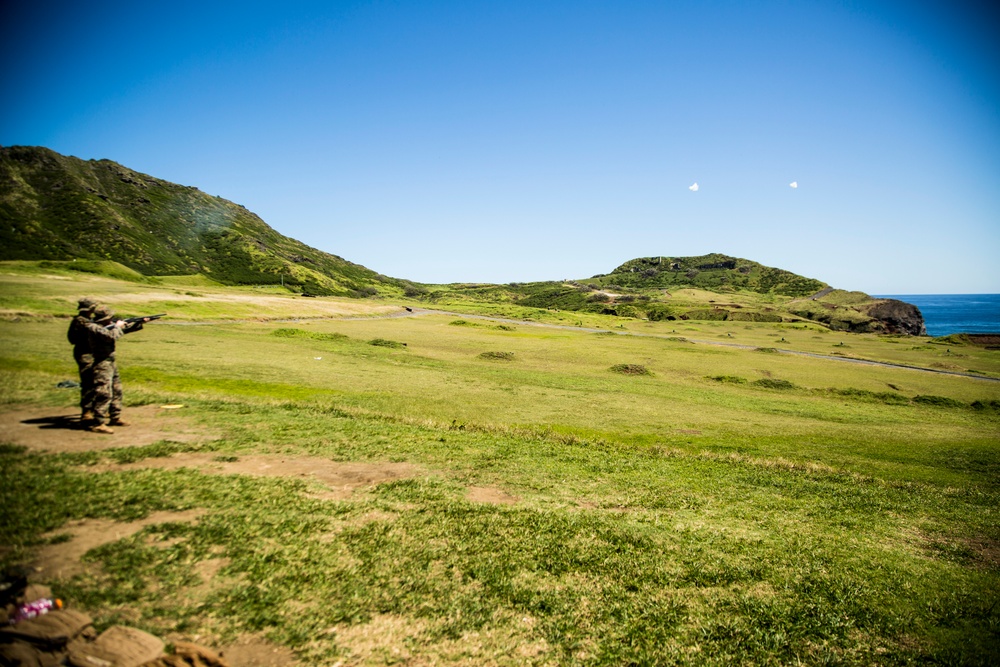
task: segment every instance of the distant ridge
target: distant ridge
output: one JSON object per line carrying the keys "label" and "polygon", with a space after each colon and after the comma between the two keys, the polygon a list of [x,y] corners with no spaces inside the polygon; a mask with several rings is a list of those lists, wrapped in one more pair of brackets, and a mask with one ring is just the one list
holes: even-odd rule
{"label": "distant ridge", "polygon": [[223,284],[282,284],[309,294],[355,296],[400,292],[406,284],[282,235],[241,205],[132,170],[109,160],[86,160],[61,155],[44,147],[0,147],[0,250],[0,260],[112,260],[145,275],[181,275],[201,273]]}
{"label": "distant ridge", "polygon": [[696,257],[649,257],[630,260],[615,269],[609,276],[614,282],[628,287],[655,288],[672,288],[686,286],[715,291],[722,289],[742,289],[764,294],[771,293],[785,296],[798,297],[812,295],[825,289],[832,290],[827,284],[815,279],[806,278],[788,271],[765,266],[750,260],[715,253]]}
{"label": "distant ridge", "polygon": [[[466,285],[428,286],[383,275],[280,234],[241,205],[132,170],[109,160],[86,160],[61,155],[44,147],[0,147],[0,260],[88,260],[71,267],[132,279],[163,275],[202,275],[225,285],[278,285],[307,295],[408,297],[430,302],[452,299],[485,303],[513,303],[525,307],[589,312],[653,320],[701,320],[759,322],[810,321],[829,328],[861,332],[925,334],[923,319],[915,306],[891,299],[875,299],[864,293],[836,290],[821,281],[743,259],[717,253],[692,257],[645,257],[627,261],[608,273],[588,279],[502,285]],[[688,288],[725,298],[676,298],[671,292]]]}

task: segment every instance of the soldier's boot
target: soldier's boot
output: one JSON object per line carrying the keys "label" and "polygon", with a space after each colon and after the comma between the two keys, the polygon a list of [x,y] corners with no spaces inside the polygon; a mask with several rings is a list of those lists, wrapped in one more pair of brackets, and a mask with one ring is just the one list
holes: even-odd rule
{"label": "soldier's boot", "polygon": [[82,412],[80,419],[81,422],[91,422],[95,420],[95,416],[92,410],[86,410]]}
{"label": "soldier's boot", "polygon": [[113,434],[114,430],[108,426],[103,424],[98,423],[88,427],[88,431],[96,433],[105,434]]}
{"label": "soldier's boot", "polygon": [[108,423],[110,426],[114,426],[125,427],[130,425],[130,423],[122,420],[120,417],[112,417]]}

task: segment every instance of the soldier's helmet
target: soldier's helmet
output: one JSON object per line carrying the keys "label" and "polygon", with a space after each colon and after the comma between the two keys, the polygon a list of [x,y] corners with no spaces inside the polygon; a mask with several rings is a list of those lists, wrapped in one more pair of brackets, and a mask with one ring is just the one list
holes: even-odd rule
{"label": "soldier's helmet", "polygon": [[78,310],[82,311],[86,310],[90,310],[94,308],[98,303],[96,299],[92,297],[81,297],[78,302]]}
{"label": "soldier's helmet", "polygon": [[108,306],[100,305],[94,309],[94,322],[101,322],[110,321],[114,316],[113,311]]}

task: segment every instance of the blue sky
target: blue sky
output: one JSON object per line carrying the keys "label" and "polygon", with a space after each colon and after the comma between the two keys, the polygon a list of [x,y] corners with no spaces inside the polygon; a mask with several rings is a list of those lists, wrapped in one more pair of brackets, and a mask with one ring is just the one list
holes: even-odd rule
{"label": "blue sky", "polygon": [[872,294],[1000,292],[1000,20],[988,2],[629,2],[548,1],[462,2],[58,2],[14,0],[0,8],[0,145],[39,145],[82,158],[103,158],[243,204],[280,232],[388,275],[425,282],[508,282],[590,277],[638,256],[726,253]]}

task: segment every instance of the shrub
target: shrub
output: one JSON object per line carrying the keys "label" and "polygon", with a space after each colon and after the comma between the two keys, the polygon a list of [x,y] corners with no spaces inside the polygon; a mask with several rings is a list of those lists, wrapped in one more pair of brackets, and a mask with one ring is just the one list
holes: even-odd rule
{"label": "shrub", "polygon": [[964,407],[964,404],[956,400],[947,397],[931,395],[918,395],[912,399],[916,403],[941,407]]}
{"label": "shrub", "polygon": [[782,322],[782,316],[773,313],[749,312],[744,311],[740,312],[729,312],[729,319],[735,321],[765,322],[774,323]]}
{"label": "shrub", "polygon": [[651,321],[665,321],[675,320],[676,316],[672,312],[670,308],[664,305],[656,303],[658,304],[651,304],[645,308],[646,312],[646,317]]}
{"label": "shrub", "polygon": [[730,314],[728,310],[716,308],[710,309],[693,309],[681,315],[681,319],[689,319],[711,321],[724,321],[728,319]]}
{"label": "shrub", "polygon": [[315,340],[328,341],[345,340],[349,337],[340,333],[331,333],[315,332],[294,328],[280,328],[273,331],[271,335],[279,337],[290,338],[302,338]]}
{"label": "shrub", "polygon": [[763,388],[782,390],[787,390],[796,388],[796,385],[787,380],[783,380],[767,378],[762,378],[764,379],[757,380],[751,383],[753,386]]}
{"label": "shrub", "polygon": [[757,352],[764,353],[773,354],[778,353],[778,349],[771,347],[758,347],[753,350]]}
{"label": "shrub", "polygon": [[487,351],[480,354],[478,356],[483,359],[489,360],[512,361],[514,358],[514,352]]}
{"label": "shrub", "polygon": [[369,341],[369,344],[374,346],[398,349],[406,347],[406,343],[399,342],[380,338],[376,338]]}
{"label": "shrub", "polygon": [[863,400],[867,400],[889,404],[903,405],[909,403],[909,399],[904,396],[890,392],[874,392],[867,390],[852,388],[834,389],[828,390],[833,394],[841,396]]}
{"label": "shrub", "polygon": [[718,376],[708,376],[708,379],[713,380],[718,382],[736,384],[747,384],[749,380],[738,376],[720,375]]}
{"label": "shrub", "polygon": [[617,364],[610,368],[611,371],[619,374],[635,376],[642,375],[653,375],[645,366],[637,364]]}

